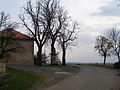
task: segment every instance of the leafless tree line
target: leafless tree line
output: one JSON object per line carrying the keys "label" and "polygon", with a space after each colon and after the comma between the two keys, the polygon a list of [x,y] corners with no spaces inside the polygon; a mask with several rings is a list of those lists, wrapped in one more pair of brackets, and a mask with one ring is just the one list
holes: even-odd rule
{"label": "leafless tree line", "polygon": [[118,65],[120,61],[120,31],[115,28],[111,29],[113,30],[109,30],[108,33],[107,31],[105,35],[101,35],[96,38],[96,41],[95,48],[98,52],[100,55],[104,57],[104,64],[105,66],[106,58],[107,56],[111,56],[112,55],[117,56],[118,60]]}
{"label": "leafless tree line", "polygon": [[[60,45],[62,49],[62,59],[63,65],[66,65],[66,50],[68,46],[72,45],[72,43],[76,38],[76,31],[75,31],[78,27],[78,25],[76,21],[71,21],[66,10],[61,6],[60,7],[60,2],[57,0],[38,0],[34,3],[30,0],[28,0],[25,6],[23,6],[23,13],[20,14],[19,17],[21,21],[21,24],[28,30],[30,34],[34,39],[35,43],[36,43],[38,48],[36,64],[38,65],[42,65],[43,46],[47,43],[49,43],[51,47],[51,54],[50,52],[51,58],[51,63],[52,65],[56,65],[57,63],[56,59],[57,57],[56,46],[55,48],[56,43]],[[17,46],[14,48],[12,48],[12,45],[16,45],[16,42],[12,40],[5,39],[6,37],[7,32],[9,32],[10,28],[14,28],[18,25],[15,23],[10,23],[10,16],[5,14],[3,11],[0,15],[0,30],[7,30],[3,32],[5,33],[1,33],[1,43],[0,50],[1,50],[0,54],[0,58],[2,58],[4,55],[1,55],[4,53],[5,55],[6,49],[9,47],[10,50],[6,50],[15,52],[17,50]],[[12,36],[11,37],[12,39]]]}
{"label": "leafless tree line", "polygon": [[53,65],[57,64],[56,59],[57,54],[55,45],[57,42],[58,41],[62,49],[63,55],[62,62],[63,60],[63,65],[67,64],[66,63],[66,50],[69,45],[71,45],[72,41],[74,41],[76,39],[75,32],[76,34],[75,30],[76,30],[78,25],[77,22],[73,22],[73,26],[71,26],[70,22],[71,22],[67,12],[61,5],[60,7],[60,2],[57,0],[39,0],[34,4],[29,0],[25,6],[23,7],[24,13],[20,14],[20,20],[22,21],[22,25],[25,26],[25,27],[31,34],[33,36],[38,48],[37,60],[37,64],[40,65],[42,65],[42,60],[43,46],[48,42],[50,42],[51,50],[51,54],[50,52],[51,58],[51,64]]}

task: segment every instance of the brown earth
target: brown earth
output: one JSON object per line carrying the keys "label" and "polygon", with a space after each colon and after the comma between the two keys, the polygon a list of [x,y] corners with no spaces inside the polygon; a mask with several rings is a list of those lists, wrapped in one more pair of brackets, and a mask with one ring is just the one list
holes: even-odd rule
{"label": "brown earth", "polygon": [[40,67],[31,65],[8,65],[8,67],[10,67],[18,69],[27,71],[32,72],[40,76],[41,77],[43,78],[38,82],[39,83],[34,84],[32,88],[28,90],[45,90],[50,87],[58,83],[58,82],[66,79],[77,74],[80,70],[80,67],[78,66],[73,66],[75,65],[69,66],[44,66]]}

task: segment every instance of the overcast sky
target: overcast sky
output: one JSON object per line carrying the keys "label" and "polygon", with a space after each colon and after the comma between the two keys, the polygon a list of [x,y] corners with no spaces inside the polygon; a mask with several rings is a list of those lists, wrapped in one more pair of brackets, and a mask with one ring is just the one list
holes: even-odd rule
{"label": "overcast sky", "polygon": [[[110,29],[114,27],[120,27],[120,7],[117,7],[119,3],[119,0],[61,0],[61,4],[64,8],[68,10],[68,12],[72,19],[77,21],[80,25],[80,31],[78,37],[78,44],[77,46],[72,48],[72,50],[68,50],[67,59],[67,61],[72,62],[103,62],[101,57],[95,52],[94,47],[95,41],[95,37],[99,35],[104,33],[105,31]],[[20,14],[21,10],[20,8],[24,5],[25,5],[26,0],[0,0],[0,11],[5,11],[5,12],[10,14],[13,21],[17,21],[19,20],[18,15]],[[114,58],[111,58],[113,59],[108,58],[108,62],[113,62],[114,60]]]}

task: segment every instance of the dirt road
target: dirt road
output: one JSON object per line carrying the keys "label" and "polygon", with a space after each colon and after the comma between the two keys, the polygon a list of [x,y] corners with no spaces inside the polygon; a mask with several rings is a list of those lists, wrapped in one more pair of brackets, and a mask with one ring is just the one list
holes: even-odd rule
{"label": "dirt road", "polygon": [[62,80],[69,78],[71,76],[73,76],[77,74],[77,72],[78,74],[80,70],[79,66],[72,66],[74,65],[70,66],[72,65],[68,66],[45,66],[41,67],[32,65],[17,65],[13,64],[15,65],[7,65],[7,67],[15,68],[18,69],[27,71],[37,73],[35,74],[40,75],[40,79],[42,76],[43,80],[42,83],[40,80],[38,83],[34,84],[30,90],[47,90],[45,89],[61,81]]}
{"label": "dirt road", "polygon": [[81,65],[80,68],[81,68],[79,73],[78,74],[63,81],[61,81],[55,85],[47,89],[48,90],[120,90],[120,76],[118,76],[118,72],[116,70],[104,68],[91,66],[87,66]]}

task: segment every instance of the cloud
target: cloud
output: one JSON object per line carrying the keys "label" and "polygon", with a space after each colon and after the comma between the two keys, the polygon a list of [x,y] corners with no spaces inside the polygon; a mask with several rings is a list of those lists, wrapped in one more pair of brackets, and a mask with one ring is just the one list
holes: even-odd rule
{"label": "cloud", "polygon": [[[96,28],[100,28],[102,26],[103,29],[111,25],[111,26],[116,23],[119,23],[119,16],[111,16],[116,14],[115,13],[118,11],[119,12],[118,8],[117,10],[115,10],[114,9],[117,8],[117,4],[113,2],[115,1],[111,0],[76,0],[76,2],[75,2],[72,0],[63,0],[62,3],[63,6],[68,10],[69,14],[72,18],[76,20],[80,23],[85,24],[85,25],[91,27],[89,26]],[[106,11],[102,10],[105,6],[106,7]],[[114,10],[114,13],[112,15],[112,11],[113,10]],[[109,9],[110,6],[111,8]],[[69,5],[68,3],[69,1]],[[112,9],[111,11],[110,9],[111,9]]]}
{"label": "cloud", "polygon": [[81,15],[79,16],[83,15],[88,16],[93,13],[97,13],[101,12],[100,8],[107,5],[108,4],[113,0],[75,0],[77,1],[69,0],[64,0],[60,2],[62,2],[62,5],[66,7],[69,12],[70,10],[71,15],[72,14],[76,13],[75,16],[77,15]]}
{"label": "cloud", "polygon": [[105,5],[99,8],[100,12],[98,13],[93,13],[90,15],[101,16],[119,16],[120,14],[120,8],[118,6],[119,2],[118,4],[117,0],[116,1],[112,1]]}
{"label": "cloud", "polygon": [[[81,27],[79,37],[79,38],[78,42],[79,46],[75,48],[73,48],[72,54],[70,51],[68,54],[68,60],[70,61],[75,60],[79,62],[102,62],[102,58],[100,58],[100,57],[94,49],[95,37],[99,35],[105,33],[103,32],[114,27],[119,26],[120,22],[120,17],[115,13],[119,12],[116,5],[113,0],[80,0],[76,0],[76,2],[75,2],[72,0],[64,0],[63,7],[64,5],[66,9],[67,7],[68,13],[69,11],[70,16],[79,22]],[[112,58],[114,60],[110,60],[109,62],[113,62],[115,60]],[[68,3],[69,1],[69,5]],[[115,12],[112,12],[113,11]]]}

